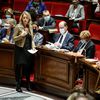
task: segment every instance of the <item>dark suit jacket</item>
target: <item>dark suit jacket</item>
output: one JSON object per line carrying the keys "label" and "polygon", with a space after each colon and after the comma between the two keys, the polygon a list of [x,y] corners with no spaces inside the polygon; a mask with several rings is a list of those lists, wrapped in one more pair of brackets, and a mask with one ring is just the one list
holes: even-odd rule
{"label": "dark suit jacket", "polygon": [[[67,33],[67,34],[64,41],[63,41],[61,49],[66,49],[70,51],[72,51],[74,47],[74,39],[73,35],[72,35],[69,33]],[[54,42],[57,42],[61,34],[57,33],[58,34],[55,34],[53,38]]]}
{"label": "dark suit jacket", "polygon": [[[82,53],[84,55],[88,58],[94,58],[95,54],[95,44],[90,40],[89,40]],[[77,48],[76,46],[73,51],[77,52],[82,44],[81,40],[80,39],[78,46],[77,44]],[[84,50],[85,50],[85,51],[84,52]]]}
{"label": "dark suit jacket", "polygon": [[54,19],[55,18],[50,17],[50,20],[47,22],[45,22],[44,18],[39,19],[38,22],[39,26],[44,27],[42,28],[46,30],[51,29],[56,27],[56,23]]}

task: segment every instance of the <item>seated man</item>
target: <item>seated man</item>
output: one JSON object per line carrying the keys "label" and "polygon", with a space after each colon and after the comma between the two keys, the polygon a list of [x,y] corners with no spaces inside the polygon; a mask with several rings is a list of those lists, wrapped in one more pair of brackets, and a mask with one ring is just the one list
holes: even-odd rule
{"label": "seated man", "polygon": [[79,5],[79,0],[73,0],[73,2],[72,0],[73,4],[71,4],[65,16],[69,18],[69,20],[72,20],[73,21],[72,25],[71,29],[72,28],[71,32],[72,30],[72,33],[75,28],[78,29],[79,29],[79,20],[81,20],[85,19],[84,7],[80,4]]}
{"label": "seated man", "polygon": [[66,50],[72,51],[74,47],[74,39],[73,35],[70,34],[67,29],[68,29],[67,23],[65,21],[61,21],[59,24],[59,29],[60,33],[57,34],[53,37],[54,41],[54,45],[59,48],[64,49],[68,49]]}
{"label": "seated man", "polygon": [[43,17],[38,20],[38,23],[40,27],[39,28],[39,29],[43,29],[46,30],[51,29],[56,27],[56,23],[54,19],[50,16],[50,14],[48,10],[44,10],[43,13]]}
{"label": "seated man", "polygon": [[80,35],[81,40],[80,40],[78,44],[74,49],[73,51],[75,52],[79,52],[78,53],[82,54],[88,58],[94,58],[95,54],[95,45],[91,40],[90,38],[91,36],[90,32],[87,30],[85,30],[81,32]]}
{"label": "seated man", "polygon": [[33,10],[37,13],[35,14],[42,14],[45,9],[46,11],[46,5],[41,1],[43,0],[30,0],[26,8],[25,9],[26,11],[30,11],[30,9],[35,9]]}
{"label": "seated man", "polygon": [[34,36],[33,40],[36,46],[38,46],[42,45],[43,41],[43,35],[42,34],[38,32],[39,27],[37,23],[35,21],[33,24],[33,30]]}

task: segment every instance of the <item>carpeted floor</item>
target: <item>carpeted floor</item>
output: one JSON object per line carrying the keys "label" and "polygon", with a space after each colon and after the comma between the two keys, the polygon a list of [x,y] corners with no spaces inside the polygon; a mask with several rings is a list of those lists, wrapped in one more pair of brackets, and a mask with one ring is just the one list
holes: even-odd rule
{"label": "carpeted floor", "polygon": [[4,87],[0,87],[0,100],[54,100],[54,99],[46,97],[47,96],[44,96],[34,93],[23,91],[23,93],[19,93],[15,91],[17,90],[10,88]]}

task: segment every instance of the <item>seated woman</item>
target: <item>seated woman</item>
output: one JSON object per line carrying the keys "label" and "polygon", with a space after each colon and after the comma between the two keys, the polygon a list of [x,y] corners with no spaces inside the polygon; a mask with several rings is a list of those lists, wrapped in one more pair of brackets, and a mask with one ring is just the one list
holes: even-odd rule
{"label": "seated woman", "polygon": [[81,40],[80,40],[78,44],[74,49],[73,51],[75,52],[79,52],[78,53],[82,54],[88,58],[94,58],[95,54],[95,45],[91,40],[90,38],[91,36],[90,32],[87,30],[85,30],[81,32],[80,35]]}
{"label": "seated woman", "polygon": [[84,5],[83,7],[80,3],[79,5],[79,0],[72,0],[72,3],[74,4],[71,4],[65,16],[66,17],[68,17],[72,25],[71,26],[71,33],[75,33],[74,32],[76,33],[76,31],[75,31],[76,29],[78,34],[79,30],[79,21],[85,19]]}
{"label": "seated woman", "polygon": [[1,34],[0,41],[3,43],[14,43],[12,38],[14,31],[14,21],[15,20],[11,19],[7,21],[5,25],[4,23],[4,26],[1,30]]}

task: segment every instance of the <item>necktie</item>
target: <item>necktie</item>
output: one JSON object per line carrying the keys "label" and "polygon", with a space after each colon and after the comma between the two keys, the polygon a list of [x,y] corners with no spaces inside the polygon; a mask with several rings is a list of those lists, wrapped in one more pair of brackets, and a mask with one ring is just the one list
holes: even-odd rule
{"label": "necktie", "polygon": [[60,38],[59,42],[60,44],[63,38],[63,35],[61,35]]}

